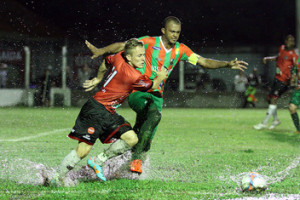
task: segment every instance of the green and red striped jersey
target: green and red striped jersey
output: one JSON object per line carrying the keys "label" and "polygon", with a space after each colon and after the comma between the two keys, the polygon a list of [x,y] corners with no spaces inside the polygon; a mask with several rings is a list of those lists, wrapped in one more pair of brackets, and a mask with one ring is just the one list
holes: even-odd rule
{"label": "green and red striped jersey", "polygon": [[[137,38],[144,43],[146,60],[143,68],[138,69],[142,74],[148,76],[151,80],[155,79],[156,75],[154,71],[160,71],[163,67],[168,70],[168,77],[173,69],[178,63],[181,60],[185,61],[189,60],[190,56],[194,54],[192,50],[184,44],[176,42],[172,49],[166,49],[163,44],[161,36],[153,37],[148,36],[144,36],[144,37]],[[158,91],[163,94],[164,85],[166,80],[164,80],[157,89],[153,90],[149,90],[146,92]]]}

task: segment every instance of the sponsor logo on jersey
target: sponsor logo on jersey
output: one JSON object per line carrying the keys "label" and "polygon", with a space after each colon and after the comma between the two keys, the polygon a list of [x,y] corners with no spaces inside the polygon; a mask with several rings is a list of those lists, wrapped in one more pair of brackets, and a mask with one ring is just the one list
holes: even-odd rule
{"label": "sponsor logo on jersey", "polygon": [[162,61],[162,59],[160,58],[154,58],[158,61]]}
{"label": "sponsor logo on jersey", "polygon": [[161,48],[156,46],[151,47],[155,50],[161,50]]}
{"label": "sponsor logo on jersey", "polygon": [[174,59],[171,59],[170,64],[171,65],[175,64],[174,63]]}
{"label": "sponsor logo on jersey", "polygon": [[90,140],[90,135],[85,135],[82,137],[88,140]]}
{"label": "sponsor logo on jersey", "polygon": [[93,127],[89,127],[88,130],[89,135],[90,134],[94,134],[95,130]]}

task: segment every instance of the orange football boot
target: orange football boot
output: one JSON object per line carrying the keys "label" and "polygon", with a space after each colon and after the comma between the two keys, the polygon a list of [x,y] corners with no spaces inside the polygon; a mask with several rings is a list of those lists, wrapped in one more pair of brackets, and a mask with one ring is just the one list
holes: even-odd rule
{"label": "orange football boot", "polygon": [[141,173],[142,173],[141,164],[141,160],[137,159],[135,160],[133,160],[130,165],[130,169],[132,172]]}

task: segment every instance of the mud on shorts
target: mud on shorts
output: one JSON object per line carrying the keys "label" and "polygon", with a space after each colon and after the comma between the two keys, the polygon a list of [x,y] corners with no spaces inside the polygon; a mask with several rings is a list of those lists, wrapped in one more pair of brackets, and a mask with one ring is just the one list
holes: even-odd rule
{"label": "mud on shorts", "polygon": [[119,139],[122,134],[132,129],[131,125],[120,115],[116,113],[112,114],[101,104],[94,99],[95,98],[90,98],[83,106],[76,120],[75,125],[72,130],[68,136],[73,139],[77,140],[81,142],[84,142],[92,146],[96,141],[99,138],[102,143],[110,143],[117,139]]}
{"label": "mud on shorts", "polygon": [[295,89],[292,94],[290,98],[290,103],[295,104],[297,106],[299,106],[300,104],[300,89],[298,88],[299,89]]}
{"label": "mud on shorts", "polygon": [[271,88],[271,91],[270,91],[268,96],[271,97],[275,98],[279,98],[282,94],[288,90],[288,86],[285,84],[284,83],[284,82],[277,80],[279,79],[274,79],[274,81]]}

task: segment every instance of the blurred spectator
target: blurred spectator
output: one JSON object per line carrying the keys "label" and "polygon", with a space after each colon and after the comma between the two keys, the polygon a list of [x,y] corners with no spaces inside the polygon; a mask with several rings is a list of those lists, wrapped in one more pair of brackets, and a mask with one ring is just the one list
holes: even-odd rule
{"label": "blurred spectator", "polygon": [[37,104],[40,105],[45,106],[49,106],[50,104],[50,92],[52,85],[54,85],[53,77],[51,75],[52,66],[49,65],[45,70],[44,74],[41,78],[40,76],[38,83],[39,87],[38,100]]}
{"label": "blurred spectator", "polygon": [[[235,95],[235,102],[237,102],[241,100],[243,101],[244,99],[244,94],[246,90],[246,86],[248,81],[246,76],[245,75],[243,71],[240,71],[239,74],[234,77],[234,81]],[[244,105],[239,106],[241,107]]]}
{"label": "blurred spectator", "polygon": [[83,87],[82,86],[85,81],[90,79],[92,74],[92,71],[90,67],[86,64],[85,64],[82,69],[79,69],[78,74],[79,83],[79,87]]}
{"label": "blurred spectator", "polygon": [[7,68],[7,64],[1,63],[0,68],[0,88],[5,88],[7,83],[7,73],[8,75]]}
{"label": "blurred spectator", "polygon": [[248,104],[252,105],[252,107],[256,107],[255,104],[255,103],[257,100],[255,97],[256,89],[261,83],[261,79],[257,72],[257,68],[254,68],[252,73],[249,74],[248,79],[248,85],[247,89],[245,93],[244,103],[243,108],[246,108]]}

